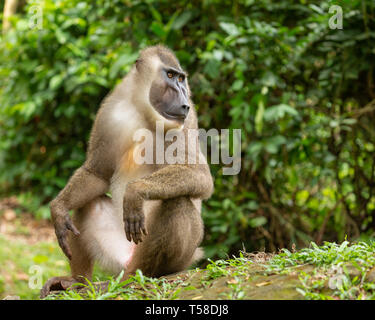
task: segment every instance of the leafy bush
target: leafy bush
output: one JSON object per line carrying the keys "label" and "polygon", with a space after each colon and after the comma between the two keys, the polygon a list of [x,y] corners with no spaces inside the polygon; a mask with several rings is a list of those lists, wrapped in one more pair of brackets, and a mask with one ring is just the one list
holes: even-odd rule
{"label": "leafy bush", "polygon": [[45,204],[65,185],[68,178],[84,159],[87,140],[94,116],[103,97],[126,74],[141,48],[151,44],[162,43],[172,48],[190,75],[190,84],[198,111],[201,128],[242,128],[242,170],[238,176],[222,176],[220,166],[212,165],[216,190],[214,196],[203,206],[206,231],[205,245],[208,256],[231,254],[244,246],[249,250],[264,248],[272,250],[293,244],[304,245],[309,241],[342,240],[346,234],[350,237],[372,237],[374,232],[375,196],[375,161],[374,98],[375,34],[374,3],[370,1],[340,1],[344,14],[344,30],[333,30],[328,27],[330,1],[225,1],[209,0],[200,2],[176,1],[171,6],[169,1],[111,1],[45,0],[43,8],[43,26],[42,30],[29,28],[29,3],[13,21],[14,28],[0,40],[0,194],[31,192]]}

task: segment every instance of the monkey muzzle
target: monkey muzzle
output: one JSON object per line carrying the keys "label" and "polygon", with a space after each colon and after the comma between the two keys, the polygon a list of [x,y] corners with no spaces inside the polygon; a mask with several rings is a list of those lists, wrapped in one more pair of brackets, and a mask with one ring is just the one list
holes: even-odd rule
{"label": "monkey muzzle", "polygon": [[165,108],[167,109],[163,112],[164,117],[168,118],[167,119],[179,121],[183,122],[186,118],[189,112],[190,108],[189,102],[188,101],[184,96],[180,95],[179,95],[177,99],[175,99],[174,103],[171,104],[169,108]]}
{"label": "monkey muzzle", "polygon": [[173,110],[170,110],[163,112],[164,117],[170,120],[184,121],[188,114],[190,107],[189,105],[185,104],[178,107],[176,107],[170,108]]}
{"label": "monkey muzzle", "polygon": [[190,102],[188,98],[187,91],[179,84],[175,84],[173,83],[168,86],[166,91],[162,99],[161,104],[157,108],[159,112],[167,119],[179,122],[183,122],[188,115],[190,108]]}

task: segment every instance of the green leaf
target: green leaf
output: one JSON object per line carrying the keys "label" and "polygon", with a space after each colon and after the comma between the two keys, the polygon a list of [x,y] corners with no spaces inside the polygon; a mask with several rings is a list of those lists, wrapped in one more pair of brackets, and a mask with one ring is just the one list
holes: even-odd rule
{"label": "green leaf", "polygon": [[118,74],[121,69],[124,69],[125,66],[128,66],[134,63],[136,60],[138,56],[138,53],[131,53],[127,52],[119,56],[119,57],[116,61],[111,67],[109,72],[110,78],[115,78]]}
{"label": "green leaf", "polygon": [[64,32],[59,28],[57,28],[56,31],[56,37],[58,41],[60,44],[64,44],[66,43],[68,38],[68,34],[65,32]]}
{"label": "green leaf", "polygon": [[255,128],[257,133],[260,134],[261,134],[263,126],[263,119],[265,108],[264,104],[263,99],[260,99],[258,103],[258,106],[257,111],[255,117]]}
{"label": "green leaf", "polygon": [[149,8],[154,19],[161,23],[162,23],[162,15],[151,5],[149,5]]}
{"label": "green leaf", "polygon": [[237,91],[241,89],[242,89],[244,82],[243,80],[239,79],[237,79],[232,85],[232,90]]}
{"label": "green leaf", "polygon": [[214,79],[218,77],[220,73],[220,63],[219,61],[215,59],[212,59],[208,61],[204,68],[204,72],[208,74],[212,79]]}
{"label": "green leaf", "polygon": [[153,21],[150,27],[151,31],[155,33],[155,34],[161,38],[163,38],[165,37],[167,33],[164,29],[163,25],[155,21]]}
{"label": "green leaf", "polygon": [[61,83],[62,83],[64,78],[63,75],[59,74],[57,74],[50,79],[49,86],[51,90],[55,90],[60,87]]}
{"label": "green leaf", "polygon": [[285,144],[287,142],[286,138],[280,135],[276,135],[278,136],[275,136],[265,140],[264,143],[264,147],[266,151],[272,154],[276,154],[279,150],[281,145]]}
{"label": "green leaf", "polygon": [[272,106],[266,109],[264,113],[264,118],[267,122],[276,121],[282,118],[287,115],[294,116],[294,117],[298,115],[298,111],[290,106],[285,104],[280,104],[278,105]]}
{"label": "green leaf", "polygon": [[180,29],[184,26],[185,26],[188,21],[192,18],[192,12],[190,11],[185,11],[175,19],[172,24],[171,29],[175,30],[179,30]]}
{"label": "green leaf", "polygon": [[278,77],[273,73],[269,71],[266,71],[260,81],[265,87],[274,87],[278,82]]}
{"label": "green leaf", "polygon": [[219,25],[222,29],[230,35],[232,36],[236,36],[240,34],[240,32],[237,26],[234,24],[233,23],[221,22]]}
{"label": "green leaf", "polygon": [[347,241],[343,241],[338,250],[341,251],[342,251],[348,246],[349,242]]}
{"label": "green leaf", "polygon": [[265,217],[261,216],[259,217],[257,217],[250,219],[249,223],[252,228],[260,227],[261,226],[266,224],[267,223],[267,219]]}

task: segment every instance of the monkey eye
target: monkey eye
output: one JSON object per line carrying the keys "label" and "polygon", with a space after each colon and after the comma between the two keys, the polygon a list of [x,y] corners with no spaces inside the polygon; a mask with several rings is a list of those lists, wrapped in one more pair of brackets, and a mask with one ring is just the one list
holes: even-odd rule
{"label": "monkey eye", "polygon": [[171,72],[167,72],[168,79],[169,77],[170,79],[173,78],[173,73]]}
{"label": "monkey eye", "polygon": [[179,82],[183,82],[184,81],[184,77],[180,75],[178,79]]}

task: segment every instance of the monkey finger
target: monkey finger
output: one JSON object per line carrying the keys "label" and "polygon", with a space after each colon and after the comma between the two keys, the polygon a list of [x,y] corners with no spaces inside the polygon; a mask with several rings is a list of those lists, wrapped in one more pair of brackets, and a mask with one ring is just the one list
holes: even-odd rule
{"label": "monkey finger", "polygon": [[126,219],[124,222],[125,230],[126,237],[128,241],[131,241],[130,228],[129,223]]}
{"label": "monkey finger", "polygon": [[142,236],[140,228],[140,222],[136,221],[135,224],[135,234],[138,242],[142,242]]}
{"label": "monkey finger", "polygon": [[134,222],[134,238],[137,240],[135,240],[136,242],[135,243],[137,244],[141,242],[142,240],[140,236],[139,228],[139,224],[136,220],[136,222]]}
{"label": "monkey finger", "polygon": [[67,216],[65,224],[66,228],[74,233],[75,236],[76,234],[76,236],[80,235],[80,233],[78,229],[76,228],[71,219],[70,216]]}
{"label": "monkey finger", "polygon": [[132,229],[133,223],[128,220],[127,223],[127,239],[130,241],[132,241],[133,237],[133,234]]}
{"label": "monkey finger", "polygon": [[140,229],[143,233],[145,235],[149,234],[148,233],[145,226],[144,221],[144,220],[143,218],[140,224]]}
{"label": "monkey finger", "polygon": [[135,243],[138,243],[139,238],[138,240],[137,224],[137,221],[134,221],[133,226],[133,239]]}
{"label": "monkey finger", "polygon": [[64,253],[68,258],[70,261],[72,255],[69,247],[67,241],[66,236],[64,235],[59,234],[57,237],[59,245]]}
{"label": "monkey finger", "polygon": [[72,257],[72,256],[71,252],[66,242],[64,242],[61,246],[62,249],[64,253],[68,258],[70,261]]}
{"label": "monkey finger", "polygon": [[130,233],[131,237],[136,244],[138,243],[137,240],[136,236],[135,235],[135,229],[134,222],[133,222],[129,224]]}

